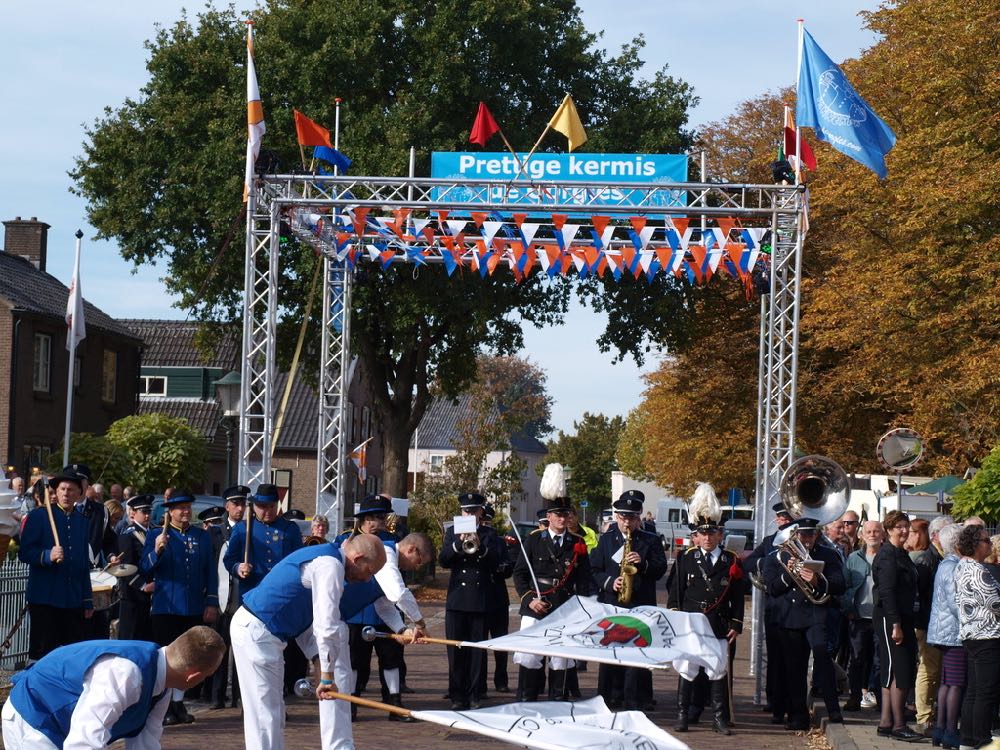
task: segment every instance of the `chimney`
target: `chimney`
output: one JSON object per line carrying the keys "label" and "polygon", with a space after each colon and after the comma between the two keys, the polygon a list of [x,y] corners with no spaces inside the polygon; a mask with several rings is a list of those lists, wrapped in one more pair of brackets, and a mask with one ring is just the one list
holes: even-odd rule
{"label": "chimney", "polygon": [[4,221],[5,232],[4,249],[7,253],[25,258],[41,271],[46,271],[47,245],[47,231],[51,226],[33,217],[29,220],[22,220],[20,216],[12,220]]}

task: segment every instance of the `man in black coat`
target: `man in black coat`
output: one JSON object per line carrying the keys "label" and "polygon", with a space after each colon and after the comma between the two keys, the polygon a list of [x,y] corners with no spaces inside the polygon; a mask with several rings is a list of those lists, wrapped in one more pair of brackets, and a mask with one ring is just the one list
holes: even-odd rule
{"label": "man in black coat", "polygon": [[118,633],[118,638],[122,640],[136,640],[153,641],[150,611],[153,585],[147,578],[137,572],[148,532],[153,499],[152,495],[145,494],[132,497],[127,504],[133,520],[118,537],[117,546],[121,563],[136,566],[137,571],[135,575],[122,581]]}
{"label": "man in black coat", "polygon": [[[497,570],[509,562],[505,545],[494,530],[481,524],[486,500],[479,493],[464,493],[459,498],[462,515],[476,517],[477,527],[475,534],[456,536],[453,526],[445,532],[438,564],[451,571],[445,609],[445,626],[447,639],[469,641],[485,640],[487,616],[492,606],[489,601],[493,588],[492,579]],[[486,666],[486,652],[478,649],[464,649],[448,646],[449,672],[449,693],[453,711],[479,707],[482,696],[478,694],[482,680],[481,675]]]}
{"label": "man in black coat", "polygon": [[[667,571],[667,559],[659,536],[642,529],[641,514],[645,495],[635,489],[622,494],[613,504],[615,525],[601,536],[596,547],[590,552],[590,563],[600,602],[626,608],[644,605],[656,606],[656,584]],[[652,674],[650,670],[606,664],[600,664],[598,679],[598,692],[613,711],[623,707],[627,710],[650,710],[653,706]],[[631,577],[632,594],[626,602],[621,599],[623,562],[636,567],[636,572]],[[631,551],[623,561],[623,554],[626,532],[630,537]]]}
{"label": "man in black coat", "polygon": [[[575,595],[590,596],[595,589],[584,539],[568,530],[567,525],[571,505],[569,498],[560,497],[551,501],[547,509],[548,529],[537,529],[523,539],[524,546],[515,564],[513,576],[515,588],[520,598],[521,629],[531,626]],[[525,701],[536,701],[544,679],[543,656],[518,652],[514,654],[513,661],[520,666],[518,691]],[[559,657],[550,657],[549,700],[558,700],[564,697],[566,689],[567,669],[575,666],[574,660]],[[532,578],[532,569],[538,584],[538,591]]]}
{"label": "man in black coat", "polygon": [[[771,724],[781,724],[785,723],[787,710],[784,657],[780,636],[780,620],[776,619],[775,600],[764,591],[764,635],[767,657],[765,694],[772,714]],[[764,561],[773,550],[773,541],[777,532],[764,536],[762,541],[744,561],[743,568],[749,579],[754,578],[763,586],[763,569]],[[779,531],[794,521],[783,503],[778,502],[771,508],[775,513],[775,522]]]}
{"label": "man in black coat", "polygon": [[[774,598],[775,621],[780,622],[779,635],[785,658],[784,684],[787,691],[787,711],[790,719],[785,725],[786,729],[804,731],[809,729],[807,672],[810,651],[814,662],[814,681],[824,696],[829,720],[838,724],[843,721],[837,697],[832,660],[827,649],[826,621],[830,600],[821,604],[813,603],[800,588],[784,566],[790,564],[788,553],[776,548],[764,561],[764,577],[768,595]],[[793,532],[813,560],[824,563],[821,574],[804,566],[797,573],[800,582],[813,590],[813,598],[834,597],[844,593],[846,587],[840,557],[836,550],[817,543],[817,520],[801,517],[795,525]]]}
{"label": "man in black coat", "polygon": [[[705,614],[716,637],[732,644],[742,631],[744,604],[744,584],[742,570],[738,557],[733,553],[720,547],[723,531],[719,523],[722,509],[715,503],[719,515],[696,515],[692,517],[693,546],[677,559],[667,582],[669,608],[689,612]],[[730,735],[729,677],[724,675],[710,682],[710,695],[713,711],[713,731],[725,735]],[[680,676],[678,695],[678,720],[674,728],[678,731],[687,731],[694,683]]]}

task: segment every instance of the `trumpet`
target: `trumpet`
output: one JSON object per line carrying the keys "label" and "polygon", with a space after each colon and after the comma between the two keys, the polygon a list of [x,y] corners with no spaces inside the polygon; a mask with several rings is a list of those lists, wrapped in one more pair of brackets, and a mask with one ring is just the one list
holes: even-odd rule
{"label": "trumpet", "polygon": [[466,533],[461,535],[461,540],[462,550],[465,554],[472,555],[477,554],[480,549],[480,541],[477,533]]}

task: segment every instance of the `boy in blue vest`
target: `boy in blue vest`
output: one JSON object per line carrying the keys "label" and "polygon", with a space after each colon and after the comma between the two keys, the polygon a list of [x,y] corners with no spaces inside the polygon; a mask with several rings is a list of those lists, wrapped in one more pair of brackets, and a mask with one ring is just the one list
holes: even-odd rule
{"label": "boy in blue vest", "polygon": [[186,689],[196,686],[215,671],[224,653],[224,645],[220,636],[211,628],[198,626],[189,630],[165,647],[142,641],[87,641],[59,648],[24,671],[14,675],[11,694],[2,711],[2,733],[5,747],[38,750],[67,747],[84,748],[102,748],[125,737],[125,748],[158,748],[171,689]]}

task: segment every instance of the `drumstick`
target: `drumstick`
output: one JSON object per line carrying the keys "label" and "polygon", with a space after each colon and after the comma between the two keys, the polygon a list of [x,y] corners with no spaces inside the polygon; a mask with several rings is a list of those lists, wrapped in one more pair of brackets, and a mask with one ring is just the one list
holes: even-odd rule
{"label": "drumstick", "polygon": [[45,504],[50,525],[51,530],[54,538],[54,546],[61,546],[51,504],[50,489],[47,485],[45,491]]}

